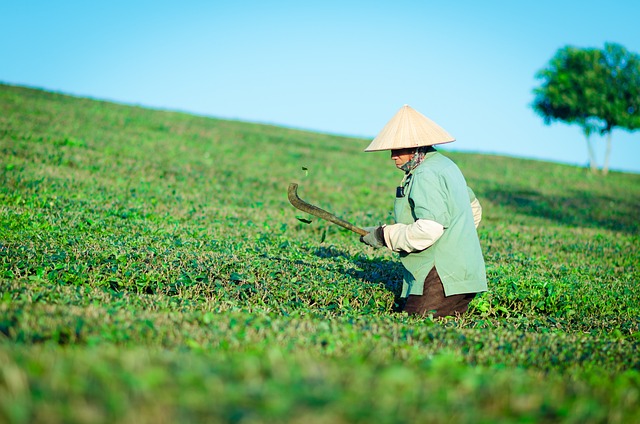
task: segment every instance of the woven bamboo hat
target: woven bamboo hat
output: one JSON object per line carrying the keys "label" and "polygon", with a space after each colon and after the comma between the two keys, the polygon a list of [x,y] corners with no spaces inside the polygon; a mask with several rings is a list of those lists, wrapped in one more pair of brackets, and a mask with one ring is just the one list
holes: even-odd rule
{"label": "woven bamboo hat", "polygon": [[455,141],[455,138],[437,124],[409,106],[405,104],[385,126],[365,150],[366,152],[412,148],[447,143]]}

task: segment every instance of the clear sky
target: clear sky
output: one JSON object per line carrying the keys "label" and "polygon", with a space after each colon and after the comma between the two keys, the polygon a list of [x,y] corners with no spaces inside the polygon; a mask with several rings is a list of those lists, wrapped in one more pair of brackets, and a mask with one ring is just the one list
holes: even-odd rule
{"label": "clear sky", "polygon": [[[509,155],[587,165],[587,147],[580,128],[559,123],[546,126],[531,108],[536,71],[544,67],[557,50],[566,45],[603,48],[605,42],[616,42],[640,54],[640,0],[437,1],[397,0],[297,0],[293,1],[209,0],[60,0],[0,1],[0,82],[35,87],[81,96],[218,117],[273,124],[328,133],[373,138],[402,105],[407,103],[445,128],[458,140],[445,149]],[[611,169],[640,172],[640,130],[633,133],[617,130],[613,134]],[[604,139],[595,139],[599,163],[604,159]]]}

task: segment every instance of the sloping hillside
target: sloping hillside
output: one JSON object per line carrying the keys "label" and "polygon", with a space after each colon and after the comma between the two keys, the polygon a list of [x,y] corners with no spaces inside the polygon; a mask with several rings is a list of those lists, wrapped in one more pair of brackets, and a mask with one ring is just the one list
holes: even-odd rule
{"label": "sloping hillside", "polygon": [[217,421],[240,422],[326,421],[331,422],[397,422],[399,410],[406,421],[556,420],[629,422],[639,419],[639,347],[640,175],[613,172],[605,178],[591,176],[586,169],[544,162],[442,150],[459,165],[484,207],[480,233],[491,291],[474,300],[465,318],[424,321],[394,312],[400,278],[398,260],[393,254],[364,247],[355,234],[295,211],[285,197],[289,182],[300,183],[299,196],[361,226],[390,222],[394,189],[401,176],[385,154],[363,154],[367,140],[129,106],[0,84],[0,377],[0,417],[9,422]]}

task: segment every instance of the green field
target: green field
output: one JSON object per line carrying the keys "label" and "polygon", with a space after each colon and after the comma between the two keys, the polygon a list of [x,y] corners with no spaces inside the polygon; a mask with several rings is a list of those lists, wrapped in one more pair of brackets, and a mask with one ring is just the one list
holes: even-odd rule
{"label": "green field", "polygon": [[295,423],[495,423],[521,422],[640,423],[640,174],[611,172],[607,177],[593,176],[585,168],[514,158],[455,152],[455,143],[440,150],[458,164],[484,207],[479,233],[487,267],[489,291],[474,300],[464,318],[416,319],[396,311],[401,266],[394,254],[362,245],[357,235],[294,210],[286,199],[287,184],[298,181],[300,197],[362,227],[390,221],[395,189],[402,176],[385,153],[363,153],[367,140],[134,107],[0,84],[0,423],[290,422]]}

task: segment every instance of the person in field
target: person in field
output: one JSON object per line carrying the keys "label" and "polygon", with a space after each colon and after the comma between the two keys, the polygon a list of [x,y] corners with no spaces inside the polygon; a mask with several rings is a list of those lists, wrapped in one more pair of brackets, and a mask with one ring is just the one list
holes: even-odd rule
{"label": "person in field", "polygon": [[396,191],[394,210],[396,224],[364,228],[369,233],[359,238],[362,242],[375,248],[385,247],[399,254],[404,270],[403,288],[401,297],[405,299],[403,310],[412,315],[458,316],[467,311],[470,302],[476,294],[487,290],[485,265],[476,228],[480,224],[482,209],[472,190],[468,187],[463,175],[455,163],[437,151],[433,146],[454,141],[453,137],[438,125],[406,104],[393,117],[364,151],[391,151],[391,158],[397,167],[404,172],[404,176]]}

